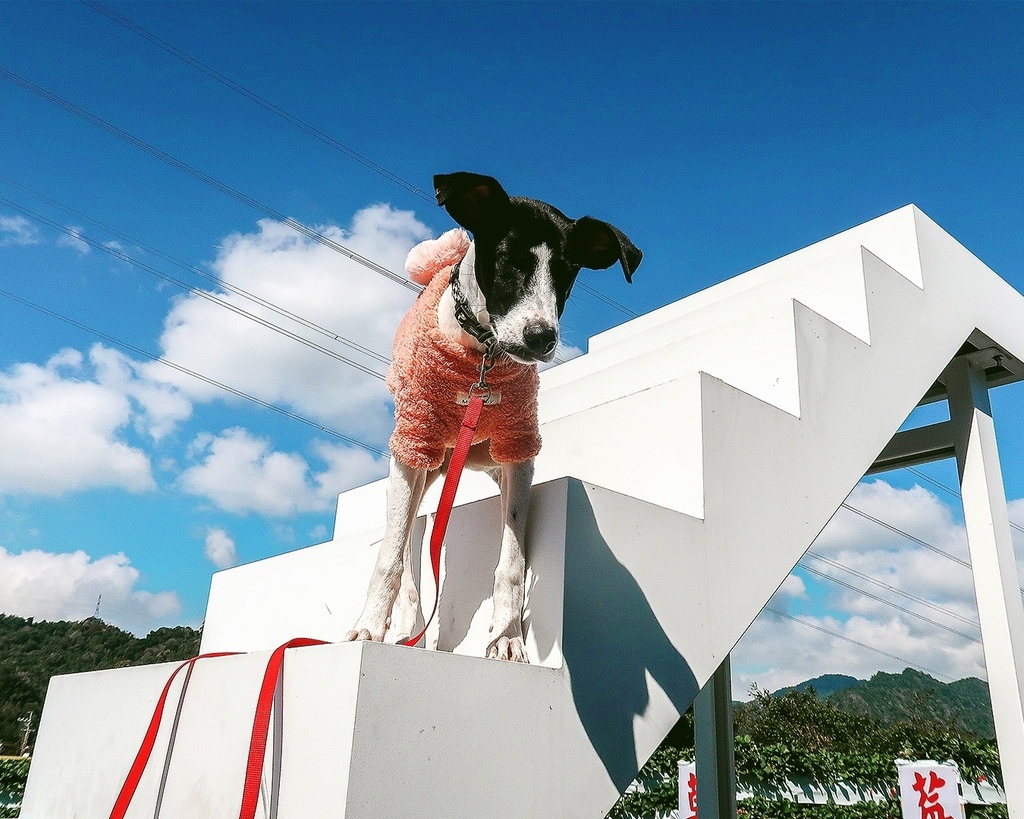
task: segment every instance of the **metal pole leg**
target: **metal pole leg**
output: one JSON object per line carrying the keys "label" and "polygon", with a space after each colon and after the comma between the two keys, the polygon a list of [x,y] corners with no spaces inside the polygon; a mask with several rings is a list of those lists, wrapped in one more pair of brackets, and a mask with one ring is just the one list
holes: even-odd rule
{"label": "metal pole leg", "polygon": [[694,702],[695,730],[695,759],[697,775],[697,797],[698,819],[736,819],[736,786],[732,712],[731,663],[728,654],[712,677],[699,692]]}
{"label": "metal pole leg", "polygon": [[962,491],[963,507],[971,558],[998,745],[1010,819],[1024,819],[1024,644],[1024,612],[1013,548],[991,409],[984,371],[966,357],[955,360],[946,371],[946,383]]}

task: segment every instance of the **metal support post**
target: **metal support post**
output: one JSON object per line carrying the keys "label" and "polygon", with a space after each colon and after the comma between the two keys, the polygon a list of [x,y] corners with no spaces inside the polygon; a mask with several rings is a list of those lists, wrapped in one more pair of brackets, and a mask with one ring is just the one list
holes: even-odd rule
{"label": "metal support post", "polygon": [[1024,648],[1024,610],[1014,554],[988,390],[984,371],[966,356],[955,360],[945,372],[951,422],[960,477],[965,522],[971,558],[998,745],[1010,819],[1024,819]]}
{"label": "metal support post", "polygon": [[699,692],[694,702],[695,732],[695,758],[697,778],[697,802],[699,819],[735,819],[737,810],[735,764],[733,734],[733,718],[730,658],[728,654],[712,677]]}

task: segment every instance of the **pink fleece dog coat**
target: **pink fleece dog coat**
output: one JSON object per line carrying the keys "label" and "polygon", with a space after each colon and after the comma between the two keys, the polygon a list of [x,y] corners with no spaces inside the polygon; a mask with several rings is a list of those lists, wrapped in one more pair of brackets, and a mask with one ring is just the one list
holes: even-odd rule
{"label": "pink fleece dog coat", "polygon": [[[393,457],[410,467],[434,470],[442,464],[446,450],[453,447],[466,409],[455,400],[477,382],[482,355],[443,335],[437,324],[438,305],[456,263],[462,259],[471,243],[467,232],[456,228],[412,248],[405,265],[411,280],[427,286],[400,323],[394,342],[392,361],[386,380],[396,402],[396,427],[389,444]],[[501,356],[487,375],[487,383],[501,393],[501,403],[483,408],[473,443],[489,439],[490,455],[497,463],[516,463],[534,457],[541,449],[537,412],[538,373],[535,365],[524,364]]]}

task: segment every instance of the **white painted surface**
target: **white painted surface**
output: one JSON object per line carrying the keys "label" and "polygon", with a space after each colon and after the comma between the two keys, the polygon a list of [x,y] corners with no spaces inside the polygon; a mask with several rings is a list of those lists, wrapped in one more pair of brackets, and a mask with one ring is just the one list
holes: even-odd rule
{"label": "white painted surface", "polygon": [[994,424],[983,370],[965,361],[957,361],[947,371],[946,382],[949,393],[950,421],[954,430],[963,506],[995,727],[1010,817],[1024,817],[1024,612],[997,448]]}
{"label": "white painted surface", "polygon": [[[529,602],[530,652],[542,665],[519,667],[471,657],[377,645],[303,649],[292,669],[297,707],[294,742],[287,737],[283,770],[336,783],[306,783],[310,797],[289,796],[283,775],[280,819],[334,816],[601,817],[733,646],[926,391],[977,327],[1014,357],[1024,357],[1024,299],[915,208],[906,207],[599,336],[587,356],[543,374],[541,400],[544,449],[538,461],[537,483],[572,475],[579,479],[536,486],[530,536],[538,547]],[[358,612],[383,519],[384,485],[380,481],[341,496],[334,542],[220,573],[212,587],[203,648],[267,649],[295,635],[337,638]],[[55,685],[25,800],[36,818],[61,787],[82,794],[113,777],[73,742],[65,753],[62,736],[90,731],[94,712],[107,713],[122,728],[145,722],[127,672],[108,672],[102,683],[71,678]],[[486,550],[497,547],[496,504],[489,481],[467,477],[449,545],[449,594],[431,639],[458,652],[480,653],[492,564]],[[217,695],[249,704],[247,661],[225,661]],[[126,769],[120,749],[108,763],[120,773]],[[205,753],[210,734],[187,740]],[[211,789],[208,775],[188,786],[182,788]],[[122,700],[130,704],[125,719],[115,718]],[[226,767],[216,787],[232,787]]]}

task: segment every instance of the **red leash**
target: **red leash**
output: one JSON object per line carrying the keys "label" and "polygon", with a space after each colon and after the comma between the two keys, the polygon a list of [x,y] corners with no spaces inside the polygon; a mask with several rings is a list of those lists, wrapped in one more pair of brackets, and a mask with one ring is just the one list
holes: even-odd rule
{"label": "red leash", "polygon": [[[403,641],[401,645],[414,646],[423,636],[436,613],[439,604],[440,556],[456,492],[483,407],[491,394],[483,380],[486,370],[481,367],[481,384],[476,384],[470,394],[467,408],[446,475],[431,535],[430,555],[435,587],[435,598],[432,611],[423,628],[418,634]],[[249,748],[239,819],[254,819],[258,801],[274,694],[282,672],[285,652],[290,648],[324,645],[325,641],[306,638],[296,638],[276,648],[268,662],[258,697]],[[139,784],[153,750],[171,686],[179,672],[194,665],[200,659],[235,655],[241,652],[219,652],[200,655],[184,662],[176,668],[166,683],[157,703],[142,743],[110,814],[110,819],[123,819]],[[479,386],[487,391],[476,391]]]}
{"label": "red leash", "polygon": [[110,819],[123,819],[140,781],[153,750],[168,695],[172,684],[179,672],[186,668],[191,668],[198,660],[215,657],[232,656],[239,652],[220,652],[200,655],[180,664],[171,675],[164,687],[156,705],[154,712],[142,743],[110,814]]}
{"label": "red leash", "polygon": [[327,644],[325,641],[305,638],[296,638],[278,647],[272,654],[267,666],[258,698],[248,755],[239,819],[254,819],[259,797],[261,780],[274,695],[283,667],[284,655],[287,649]]}

